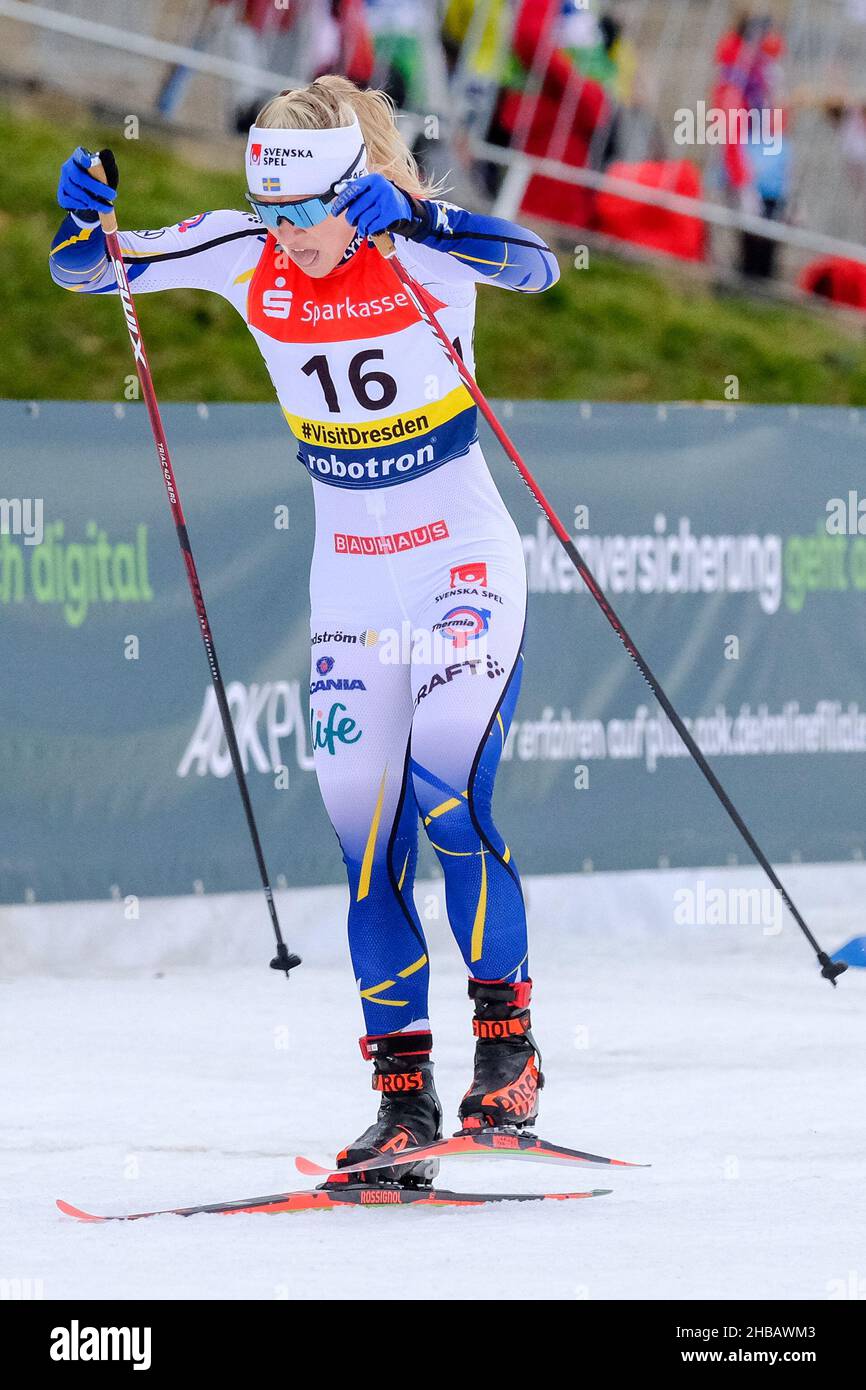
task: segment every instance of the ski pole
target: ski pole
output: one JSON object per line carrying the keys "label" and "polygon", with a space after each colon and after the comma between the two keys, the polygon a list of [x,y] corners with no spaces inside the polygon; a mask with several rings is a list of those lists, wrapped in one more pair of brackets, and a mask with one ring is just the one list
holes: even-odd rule
{"label": "ski pole", "polygon": [[[170,457],[167,441],[146,355],[137,314],[119,243],[116,215],[113,210],[98,215],[106,240],[106,249],[113,267],[138,375],[152,430],[158,458],[195,607],[220,716],[246,819],[277,945],[277,953],[270,963],[272,969],[285,971],[287,978],[290,970],[301,963],[301,958],[288,950],[282,936],[272,890],[217,655]],[[94,157],[90,170],[95,178],[107,183],[105,172],[98,157]]]}
{"label": "ski pole", "polygon": [[699,746],[631,637],[553,508],[442,327],[424,289],[412,277],[396,255],[395,243],[389,233],[380,233],[372,238],[378,250],[390,263],[422,318],[433,331],[505,452],[516,468],[595,601],[620,640],[746,844],[778,893],[817,956],[822,975],[836,988],[836,978],[848,968],[843,961],[834,960],[822,949],[761,848],[726,792]]}

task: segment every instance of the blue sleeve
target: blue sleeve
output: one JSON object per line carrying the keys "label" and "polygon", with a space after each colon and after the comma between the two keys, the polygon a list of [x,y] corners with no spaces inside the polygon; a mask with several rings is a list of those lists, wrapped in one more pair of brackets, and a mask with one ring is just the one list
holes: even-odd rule
{"label": "blue sleeve", "polygon": [[107,280],[113,285],[114,277],[109,265],[105,243],[105,237],[98,219],[88,222],[70,213],[65,217],[52,242],[49,260],[49,268],[53,281],[64,288],[80,292],[93,291]]}
{"label": "blue sleeve", "polygon": [[446,254],[458,262],[478,282],[495,284],[524,293],[538,293],[550,288],[559,278],[559,265],[553,252],[534,232],[506,220],[474,212],[441,201],[413,200],[418,213],[418,224],[410,234],[412,242]]}
{"label": "blue sleeve", "polygon": [[[120,230],[118,238],[128,279],[136,293],[181,288],[203,289],[224,295],[229,290],[240,259],[253,265],[264,247],[266,231],[256,217],[231,208],[196,214],[167,227],[134,231]],[[108,259],[104,234],[98,221],[88,222],[85,214],[68,213],[53,240],[49,261],[51,275],[55,283],[72,292],[104,294],[117,291],[114,270]]]}

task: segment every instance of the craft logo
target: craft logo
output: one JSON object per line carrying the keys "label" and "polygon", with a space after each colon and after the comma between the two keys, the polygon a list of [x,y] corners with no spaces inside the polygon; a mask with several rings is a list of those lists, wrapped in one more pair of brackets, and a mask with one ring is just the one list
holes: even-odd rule
{"label": "craft logo", "polygon": [[253,143],[250,148],[250,162],[254,165],[260,165],[261,161],[261,155],[262,147],[260,143]]}
{"label": "craft logo", "polygon": [[[480,658],[474,658],[446,666],[443,671],[434,673],[430,680],[420,687],[414,702],[416,707],[435,689],[444,685],[449,684],[457,677],[464,674],[474,676],[480,674],[482,665]],[[489,679],[495,679],[504,675],[504,668],[498,661],[488,656],[486,660],[486,673]]]}
{"label": "craft logo", "polygon": [[491,610],[482,610],[467,605],[454,608],[444,615],[443,619],[433,625],[433,631],[442,631],[449,638],[456,649],[465,648],[469,641],[473,641],[487,632]]}
{"label": "craft logo", "polygon": [[465,584],[480,585],[484,587],[488,587],[487,567],[486,562],[479,562],[473,564],[469,563],[451,567],[450,572],[449,587],[453,588],[459,584]]}
{"label": "craft logo", "polygon": [[327,676],[333,668],[335,663],[333,657],[327,656],[323,656],[318,659],[316,663],[316,670],[320,676]]}

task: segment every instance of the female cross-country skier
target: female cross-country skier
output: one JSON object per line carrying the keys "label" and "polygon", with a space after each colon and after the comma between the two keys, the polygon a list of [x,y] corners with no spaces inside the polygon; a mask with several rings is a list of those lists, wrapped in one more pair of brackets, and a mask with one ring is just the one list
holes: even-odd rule
{"label": "female cross-country skier", "polygon": [[[537,1116],[540,1059],[530,1028],[526,916],[517,866],[491,815],[493,784],[520,685],[527,586],[521,540],[481,456],[474,402],[388,263],[368,238],[389,230],[406,267],[433,298],[442,326],[471,370],[476,286],[487,283],[526,293],[542,292],[559,278],[555,256],[532,231],[440,201],[421,178],[385,95],[328,75],[268,101],[250,131],[246,153],[249,212],[214,210],[161,229],[119,234],[134,293],[185,287],[215,291],[235,306],[258,344],[315,494],[316,533],[311,576],[311,732],[320,791],[341,847],[349,882],[348,936],[367,1031],[360,1043],[381,1099],[376,1121],[338,1157],[342,1166],[441,1137],[442,1113],[434,1086],[428,1001],[428,953],[413,894],[419,816],[443,867],[448,919],[468,969],[476,1038],[474,1074],[458,1110],[462,1130],[530,1126]],[[57,199],[67,213],[52,246],[50,265],[55,283],[79,293],[112,293],[116,287],[98,218],[116,199],[117,167],[109,150],[100,154],[110,187],[89,172],[93,156],[79,147],[62,168]],[[388,659],[382,632],[401,632],[407,622],[413,636],[410,661]],[[375,1181],[419,1182],[421,1173],[399,1164],[369,1174]]]}

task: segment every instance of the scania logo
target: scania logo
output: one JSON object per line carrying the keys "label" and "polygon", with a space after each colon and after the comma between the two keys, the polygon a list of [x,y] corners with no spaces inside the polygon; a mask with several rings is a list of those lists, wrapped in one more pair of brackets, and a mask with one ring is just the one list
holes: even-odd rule
{"label": "scania logo", "polygon": [[366,690],[363,680],[350,678],[327,678],[310,682],[310,693],[315,694],[325,691],[339,691]]}

